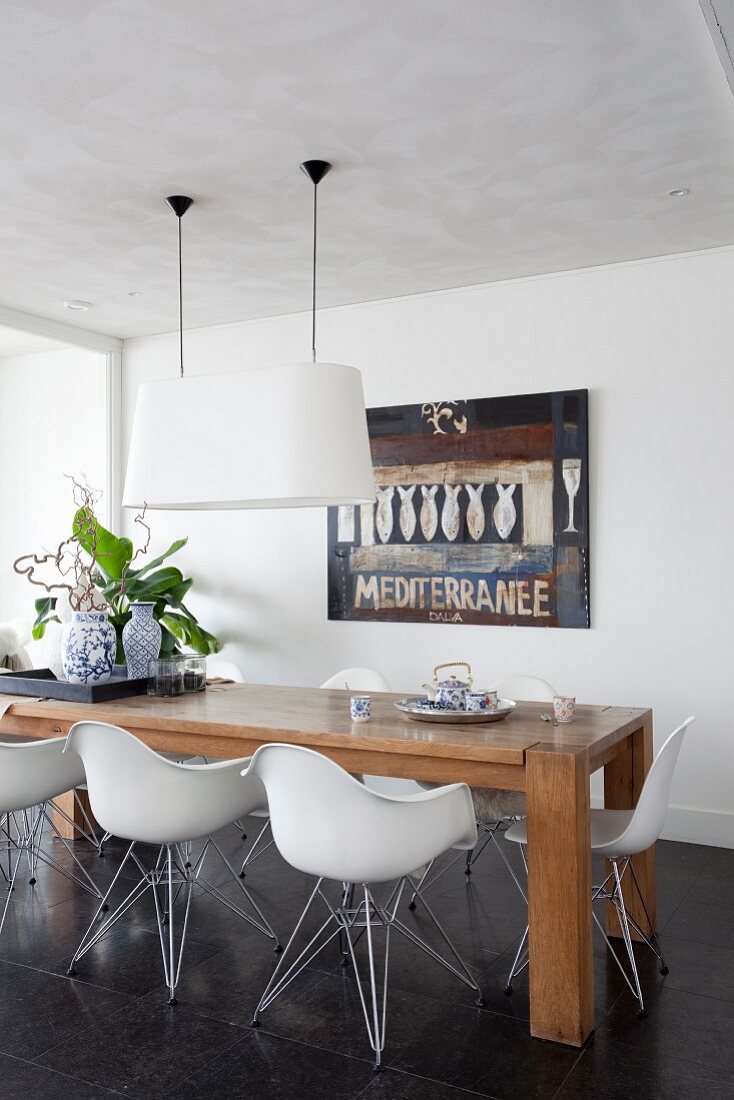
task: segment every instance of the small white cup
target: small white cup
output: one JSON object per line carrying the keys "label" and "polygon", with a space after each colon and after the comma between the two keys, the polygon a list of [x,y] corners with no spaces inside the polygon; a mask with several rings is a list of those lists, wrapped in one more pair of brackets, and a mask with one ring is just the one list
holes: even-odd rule
{"label": "small white cup", "polygon": [[350,697],[350,711],[352,722],[357,723],[367,722],[371,718],[372,710],[372,701],[370,696],[366,695],[355,695]]}
{"label": "small white cup", "polygon": [[485,692],[467,692],[465,698],[465,707],[467,712],[477,712],[487,710],[487,701]]}

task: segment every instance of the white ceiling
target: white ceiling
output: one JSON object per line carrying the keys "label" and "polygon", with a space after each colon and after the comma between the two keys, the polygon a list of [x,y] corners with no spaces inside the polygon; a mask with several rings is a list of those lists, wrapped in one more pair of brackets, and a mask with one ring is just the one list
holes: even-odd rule
{"label": "white ceiling", "polygon": [[[186,323],[193,326],[289,312],[309,308],[310,185],[297,168],[306,156],[332,159],[336,169],[321,186],[321,305],[333,305],[731,243],[734,237],[734,104],[696,0],[316,0],[3,0],[0,45],[0,304],[123,337],[176,327],[175,219],[160,201],[167,193],[190,193],[197,203],[185,217]],[[63,310],[64,298],[89,299],[95,308],[81,316]],[[669,199],[665,193],[676,185],[691,188],[686,199]]]}
{"label": "white ceiling", "polygon": [[11,358],[45,352],[55,351],[69,347],[69,345],[38,336],[33,335],[0,325],[0,360],[5,360]]}

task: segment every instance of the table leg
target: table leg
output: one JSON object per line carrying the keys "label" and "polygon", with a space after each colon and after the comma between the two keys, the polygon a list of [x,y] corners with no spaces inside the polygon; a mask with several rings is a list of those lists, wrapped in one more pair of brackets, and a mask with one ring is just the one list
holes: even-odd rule
{"label": "table leg", "polygon": [[[66,840],[82,840],[81,829],[88,833],[88,825],[75,798],[72,790],[56,797],[54,801],[65,814],[73,821],[76,828],[71,826],[67,820],[60,814],[53,811],[51,815],[54,826],[60,836]],[[81,802],[92,825],[96,824],[89,802],[87,790],[78,790],[77,793]]]}
{"label": "table leg", "polygon": [[532,1036],[580,1047],[594,1026],[594,994],[593,981],[588,750],[574,746],[539,744],[526,752],[526,773],[528,820],[530,1022]]}
{"label": "table leg", "polygon": [[[636,804],[653,758],[652,716],[626,739],[623,750],[604,766],[604,791],[605,809],[632,809]],[[640,890],[636,887],[632,875],[628,873],[625,877],[623,885],[627,910],[648,937],[652,930],[650,923],[655,924],[656,915],[655,851],[653,847],[633,857],[632,863]],[[607,908],[607,931],[610,936],[622,936],[616,911],[610,902]],[[630,931],[633,939],[642,939],[632,925]]]}

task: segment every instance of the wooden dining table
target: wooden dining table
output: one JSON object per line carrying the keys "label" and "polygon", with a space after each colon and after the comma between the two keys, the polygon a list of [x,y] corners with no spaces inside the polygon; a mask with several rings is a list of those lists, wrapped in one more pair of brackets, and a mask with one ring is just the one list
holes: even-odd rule
{"label": "wooden dining table", "polygon": [[[528,855],[530,1030],[534,1037],[579,1047],[594,1027],[589,777],[603,767],[605,806],[624,810],[634,807],[653,757],[651,709],[606,705],[577,705],[574,723],[556,726],[541,719],[549,705],[520,701],[516,711],[502,722],[469,725],[415,722],[397,711],[392,703],[400,696],[372,692],[373,716],[366,724],[351,723],[348,691],[262,685],[219,684],[200,693],[171,698],[134,697],[93,705],[15,697],[0,720],[0,733],[41,739],[65,735],[76,721],[92,719],[126,727],[155,750],[233,759],[251,755],[259,745],[274,741],[304,745],[324,753],[351,772],[498,788],[527,793]],[[647,935],[655,918],[655,877],[654,848],[633,858],[639,889],[625,900],[636,922]],[[611,905],[607,913],[607,929],[613,936],[621,934]],[[74,816],[73,799],[69,798],[65,808]]]}

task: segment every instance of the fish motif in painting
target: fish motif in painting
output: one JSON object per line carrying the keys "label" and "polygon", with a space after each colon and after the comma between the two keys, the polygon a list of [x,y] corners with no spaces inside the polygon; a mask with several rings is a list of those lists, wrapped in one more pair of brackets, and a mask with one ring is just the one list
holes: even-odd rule
{"label": "fish motif in painting", "polygon": [[394,521],[392,507],[392,502],[394,494],[394,486],[389,486],[386,488],[376,488],[377,503],[376,514],[376,524],[377,532],[383,544],[388,542],[392,533]]}
{"label": "fish motif in painting", "polygon": [[420,522],[422,531],[426,541],[431,541],[434,537],[438,528],[438,512],[435,498],[439,487],[437,484],[430,487],[421,485],[423,500],[420,513]]}
{"label": "fish motif in painting", "polygon": [[484,507],[482,499],[482,494],[485,487],[483,483],[475,487],[470,484],[466,484],[465,488],[469,498],[469,503],[467,511],[467,525],[471,538],[475,541],[479,541],[484,533],[486,523]]}
{"label": "fish motif in painting", "polygon": [[400,498],[399,523],[400,529],[406,542],[410,542],[415,532],[417,521],[415,509],[413,503],[413,497],[417,486],[413,485],[405,489],[398,485],[398,493]]}
{"label": "fish motif in painting", "polygon": [[446,537],[450,541],[455,541],[459,533],[460,525],[460,510],[458,502],[458,495],[462,487],[461,485],[445,485],[445,498],[441,516],[441,523],[442,529]]}
{"label": "fish motif in painting", "polygon": [[498,533],[503,540],[508,539],[514,527],[517,518],[517,514],[514,502],[512,498],[516,485],[514,484],[504,487],[499,483],[497,483],[498,500],[493,511],[493,519]]}

